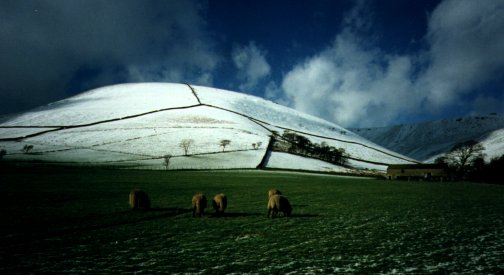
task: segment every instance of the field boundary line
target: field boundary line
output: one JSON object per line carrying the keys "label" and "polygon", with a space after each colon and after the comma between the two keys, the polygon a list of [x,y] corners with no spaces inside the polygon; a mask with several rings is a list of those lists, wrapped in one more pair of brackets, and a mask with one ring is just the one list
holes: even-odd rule
{"label": "field boundary line", "polygon": [[202,106],[206,106],[219,109],[233,113],[245,117],[259,125],[267,130],[274,135],[274,130],[272,130],[262,124],[268,125],[274,127],[299,133],[306,135],[325,139],[332,140],[344,143],[353,144],[361,146],[387,155],[395,158],[414,163],[421,163],[414,160],[404,158],[372,147],[355,141],[351,141],[334,138],[329,137],[320,135],[313,134],[293,129],[272,124],[265,121],[254,118],[236,111],[208,104],[203,103]]}
{"label": "field boundary line", "polygon": [[[48,133],[53,132],[70,129],[80,128],[93,126],[117,121],[130,119],[152,114],[160,112],[167,111],[182,109],[189,109],[195,107],[201,106],[204,104],[197,104],[193,105],[178,107],[168,108],[132,115],[119,118],[105,120],[99,121],[83,124],[72,125],[62,126],[35,126],[32,128],[55,128],[52,129],[35,133],[20,137],[6,138],[0,138],[0,141],[20,141],[24,139],[33,137],[41,135]],[[15,128],[31,128],[31,126],[0,126],[0,130],[2,128],[10,129]]]}
{"label": "field boundary line", "polygon": [[185,83],[190,89],[195,97],[199,104],[203,104],[202,103],[196,91],[189,83]]}
{"label": "field boundary line", "polygon": [[[394,158],[413,163],[420,163],[420,162],[395,155],[359,142],[340,139],[314,134],[276,125],[270,123],[244,114],[240,112],[210,104],[202,103],[194,90],[190,84],[186,84],[191,90],[198,101],[198,104],[179,107],[168,108],[137,114],[127,116],[119,118],[104,120],[90,123],[64,126],[35,126],[32,128],[55,128],[31,134],[25,136],[9,138],[0,138],[0,141],[21,141],[25,139],[42,135],[48,133],[69,129],[81,128],[123,120],[130,119],[165,111],[184,109],[188,109],[196,107],[204,106],[230,112],[248,119],[268,131],[273,135],[275,131],[265,126],[266,125],[298,133],[309,136],[331,140],[349,144],[352,144],[364,147],[369,149],[389,156]],[[29,128],[32,126],[26,126],[0,126],[0,128]],[[352,158],[353,160],[363,161],[363,160]],[[364,161],[365,162],[373,163],[374,162]]]}

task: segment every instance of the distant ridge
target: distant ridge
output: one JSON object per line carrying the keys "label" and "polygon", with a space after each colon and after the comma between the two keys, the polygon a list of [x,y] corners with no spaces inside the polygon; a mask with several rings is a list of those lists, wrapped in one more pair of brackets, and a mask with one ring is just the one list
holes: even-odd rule
{"label": "distant ridge", "polygon": [[384,147],[412,158],[427,162],[431,162],[437,157],[447,152],[456,144],[469,140],[475,140],[481,142],[486,149],[485,152],[487,160],[504,154],[504,117],[494,114],[484,116],[472,116],[460,118],[447,119],[415,124],[405,124],[388,127],[368,128],[353,128],[352,131]]}

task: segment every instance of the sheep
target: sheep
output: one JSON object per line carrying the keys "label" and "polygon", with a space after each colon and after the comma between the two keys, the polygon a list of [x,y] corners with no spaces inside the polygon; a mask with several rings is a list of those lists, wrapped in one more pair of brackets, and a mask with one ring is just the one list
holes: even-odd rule
{"label": "sheep", "polygon": [[129,197],[129,204],[132,209],[141,209],[146,210],[150,209],[151,204],[148,196],[145,192],[141,190],[135,189],[130,192]]}
{"label": "sheep", "polygon": [[215,210],[217,215],[222,215],[224,212],[227,206],[227,198],[225,194],[221,193],[216,195],[215,195],[212,201],[212,205]]}
{"label": "sheep", "polygon": [[268,192],[268,200],[272,197],[270,196],[277,195],[282,195],[282,193],[277,189],[270,189]]}
{"label": "sheep", "polygon": [[287,197],[280,195],[272,195],[268,202],[268,209],[267,218],[271,217],[272,218],[277,217],[278,213],[279,212],[283,212],[283,216],[287,216],[288,218],[291,214],[292,210],[292,208],[287,198]]}
{"label": "sheep", "polygon": [[205,196],[201,193],[196,193],[192,198],[192,208],[193,212],[192,216],[195,217],[197,216],[200,217],[204,214],[204,210],[207,206],[207,200]]}

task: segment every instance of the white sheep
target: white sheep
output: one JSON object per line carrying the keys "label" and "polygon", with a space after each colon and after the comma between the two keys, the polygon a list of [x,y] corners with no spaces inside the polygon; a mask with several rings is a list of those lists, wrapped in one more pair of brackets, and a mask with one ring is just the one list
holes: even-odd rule
{"label": "white sheep", "polygon": [[148,196],[144,191],[136,189],[137,190],[132,190],[129,195],[129,204],[131,208],[136,209],[142,209],[146,210],[150,209],[151,204]]}
{"label": "white sheep", "polygon": [[193,217],[197,216],[200,217],[204,214],[204,210],[207,206],[207,200],[205,196],[201,193],[196,193],[192,198],[192,203]]}
{"label": "white sheep", "polygon": [[227,207],[227,197],[225,194],[221,193],[216,195],[215,195],[212,201],[212,205],[215,210],[217,215],[222,215]]}
{"label": "white sheep", "polygon": [[270,196],[277,195],[282,195],[282,193],[277,189],[270,189],[268,192],[268,200],[272,197]]}
{"label": "white sheep", "polygon": [[280,195],[275,195],[271,196],[268,202],[268,211],[267,215],[268,219],[269,217],[273,218],[278,216],[278,212],[283,212],[283,216],[287,216],[288,218],[291,214],[292,210],[292,208],[287,198],[287,197]]}

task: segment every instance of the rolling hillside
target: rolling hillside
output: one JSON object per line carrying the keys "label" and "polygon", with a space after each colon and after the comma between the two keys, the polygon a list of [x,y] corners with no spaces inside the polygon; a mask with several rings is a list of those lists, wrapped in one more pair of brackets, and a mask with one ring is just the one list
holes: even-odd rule
{"label": "rolling hillside", "polygon": [[390,127],[351,129],[356,133],[380,145],[415,159],[428,162],[432,162],[437,157],[447,152],[456,144],[469,140],[475,140],[481,142],[484,147],[487,160],[504,154],[504,117],[493,114],[494,115],[469,117],[450,119],[407,125],[399,125]]}
{"label": "rolling hillside", "polygon": [[[159,169],[220,169],[265,167],[340,172],[347,172],[364,169],[384,170],[389,163],[414,163],[414,160],[377,145],[337,125],[254,96],[212,88],[182,84],[158,83],[140,83],[115,85],[96,89],[8,118],[0,124],[0,146],[6,153],[2,161],[75,165],[108,166],[124,168]],[[306,137],[312,143],[323,144],[344,150],[346,165],[342,166],[300,155],[294,155],[284,152],[272,151],[270,142],[281,138],[285,131]],[[223,140],[229,140],[228,144],[223,145]]]}

